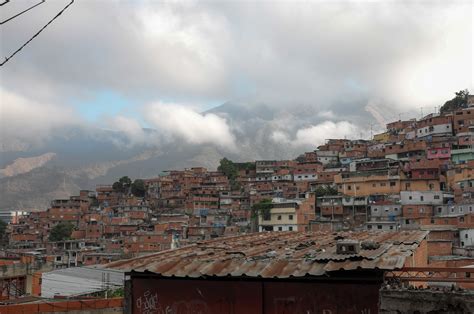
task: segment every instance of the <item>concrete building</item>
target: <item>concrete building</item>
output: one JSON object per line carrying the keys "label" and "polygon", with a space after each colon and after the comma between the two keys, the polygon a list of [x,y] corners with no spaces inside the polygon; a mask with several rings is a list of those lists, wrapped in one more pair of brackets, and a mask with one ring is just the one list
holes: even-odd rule
{"label": "concrete building", "polygon": [[307,198],[294,200],[280,199],[276,198],[272,200],[272,208],[267,211],[258,213],[258,228],[259,232],[268,231],[308,231],[310,220],[314,220],[315,216],[315,200],[314,195],[308,193]]}
{"label": "concrete building", "polygon": [[474,248],[474,228],[462,228],[459,230],[460,246],[463,248]]}
{"label": "concrete building", "polygon": [[439,191],[401,191],[400,193],[401,203],[404,205],[419,205],[423,204],[438,205],[443,204],[443,192]]}

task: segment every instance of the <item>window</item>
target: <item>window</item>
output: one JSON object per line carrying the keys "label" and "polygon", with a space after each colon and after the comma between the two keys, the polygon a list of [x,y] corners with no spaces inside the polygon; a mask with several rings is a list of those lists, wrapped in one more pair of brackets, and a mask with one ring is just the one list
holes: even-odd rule
{"label": "window", "polygon": [[291,226],[289,227],[288,228],[289,231],[293,231],[293,227]]}
{"label": "window", "polygon": [[391,187],[396,186],[396,182],[390,182],[390,186],[393,186]]}
{"label": "window", "polygon": [[372,225],[367,225],[367,229],[372,229]]}
{"label": "window", "polygon": [[386,186],[386,183],[380,183],[380,186]]}
{"label": "window", "polygon": [[378,211],[378,208],[373,208],[373,211],[376,212]]}
{"label": "window", "polygon": [[289,215],[289,220],[293,220],[293,215]]}
{"label": "window", "polygon": [[442,212],[442,208],[440,206],[438,209],[438,213],[441,213]]}
{"label": "window", "polygon": [[351,186],[349,184],[347,187],[348,190],[351,190]]}
{"label": "window", "polygon": [[278,231],[282,231],[282,227],[278,227]]}
{"label": "window", "polygon": [[282,216],[280,215],[278,215],[277,220],[281,220],[282,218]]}
{"label": "window", "polygon": [[466,232],[465,237],[467,240],[468,238],[468,234]]}
{"label": "window", "polygon": [[[440,196],[438,195],[434,195],[434,199],[440,199]],[[433,184],[430,184],[430,189],[432,185]]]}
{"label": "window", "polygon": [[382,229],[382,225],[377,225],[377,229]]}
{"label": "window", "polygon": [[420,201],[424,201],[424,196],[420,196]]}
{"label": "window", "polygon": [[409,199],[410,200],[412,200],[412,196],[410,194]]}
{"label": "window", "polygon": [[431,219],[431,224],[434,224],[435,222],[435,220],[433,219]]}
{"label": "window", "polygon": [[375,182],[373,185],[372,183],[372,187],[376,187],[376,186]]}
{"label": "window", "polygon": [[393,230],[393,226],[390,226],[390,230]]}

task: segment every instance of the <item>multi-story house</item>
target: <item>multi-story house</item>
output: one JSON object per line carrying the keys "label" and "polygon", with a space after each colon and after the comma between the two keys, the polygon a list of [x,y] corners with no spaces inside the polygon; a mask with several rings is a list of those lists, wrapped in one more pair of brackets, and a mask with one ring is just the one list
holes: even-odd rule
{"label": "multi-story house", "polygon": [[305,199],[299,199],[289,200],[276,198],[272,200],[272,207],[267,211],[258,212],[258,226],[260,232],[267,231],[305,231],[309,230],[309,221],[315,219],[315,199],[314,194],[308,193]]}

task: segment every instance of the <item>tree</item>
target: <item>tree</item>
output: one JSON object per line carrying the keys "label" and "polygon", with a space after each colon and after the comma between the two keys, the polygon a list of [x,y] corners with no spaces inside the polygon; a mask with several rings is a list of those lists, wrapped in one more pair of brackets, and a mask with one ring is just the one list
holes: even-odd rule
{"label": "tree", "polygon": [[140,179],[136,179],[131,185],[131,193],[135,196],[140,197],[144,197],[145,195],[146,190],[145,186],[144,181]]}
{"label": "tree", "polygon": [[257,203],[252,206],[252,217],[258,217],[259,215],[267,217],[270,213],[271,208],[273,207],[271,199],[265,199]]}
{"label": "tree", "polygon": [[223,173],[231,180],[236,178],[238,174],[238,171],[236,165],[230,160],[224,157],[224,158],[220,160],[220,164],[217,170]]}
{"label": "tree", "polygon": [[463,108],[467,106],[467,99],[469,95],[469,91],[467,89],[463,90],[458,91],[460,92],[455,92],[455,96],[453,99],[446,101],[444,105],[441,107],[440,112],[442,114],[456,110],[460,108]]}
{"label": "tree", "polygon": [[247,170],[245,171],[255,170],[255,163],[250,162],[235,163],[225,157],[220,160],[220,164],[217,170],[221,172],[229,179],[231,190],[239,190],[241,187],[240,183],[237,180],[240,170]]}
{"label": "tree", "polygon": [[2,220],[0,220],[0,243],[2,243],[5,237],[6,233],[7,223]]}
{"label": "tree", "polygon": [[67,222],[60,222],[60,223],[53,227],[50,232],[49,240],[52,241],[64,241],[62,240],[70,239],[74,227],[71,223]]}
{"label": "tree", "polygon": [[221,172],[229,179],[231,188],[232,190],[236,190],[240,188],[240,185],[236,180],[238,176],[238,169],[235,163],[228,159],[224,157],[224,158],[220,160],[220,164],[217,170]]}
{"label": "tree", "polygon": [[130,188],[132,183],[131,179],[127,176],[122,176],[118,181],[113,183],[112,188],[117,192],[121,192],[123,193],[128,192],[129,188]]}

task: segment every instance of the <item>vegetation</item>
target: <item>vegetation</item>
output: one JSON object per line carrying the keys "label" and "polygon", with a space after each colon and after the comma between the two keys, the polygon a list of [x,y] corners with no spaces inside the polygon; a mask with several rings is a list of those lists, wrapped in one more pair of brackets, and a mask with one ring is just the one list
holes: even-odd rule
{"label": "vegetation", "polygon": [[270,211],[272,207],[272,200],[270,199],[265,199],[254,205],[252,207],[252,218],[256,219],[259,215],[264,216],[262,217],[267,217],[270,215]]}
{"label": "vegetation", "polygon": [[333,196],[338,194],[337,188],[334,187],[330,185],[321,185],[316,188],[315,193],[316,197],[329,196]]}
{"label": "vegetation", "polygon": [[74,227],[71,223],[67,222],[61,222],[52,228],[50,232],[49,240],[52,241],[61,241],[65,240],[70,239]]}
{"label": "vegetation", "polygon": [[114,190],[115,191],[125,193],[126,191],[127,193],[130,188],[132,184],[132,183],[131,179],[127,176],[122,176],[118,181],[113,183],[112,187]]}
{"label": "vegetation", "polygon": [[107,293],[108,298],[123,297],[124,297],[124,288],[121,288],[113,290],[108,290]]}
{"label": "vegetation", "polygon": [[144,181],[140,179],[136,179],[131,185],[131,192],[134,196],[139,197],[144,197],[145,195],[146,190],[145,186]]}
{"label": "vegetation", "polygon": [[461,108],[465,108],[467,105],[467,99],[469,95],[469,91],[466,89],[464,90],[460,90],[459,92],[455,92],[455,96],[453,99],[446,101],[444,105],[441,107],[440,112],[442,114],[449,112],[454,111]]}
{"label": "vegetation", "polygon": [[255,164],[250,162],[240,163],[236,163],[224,157],[224,158],[220,160],[220,164],[217,170],[223,173],[229,179],[230,185],[232,190],[239,190],[241,186],[237,180],[238,174],[240,170],[251,170],[255,169]]}
{"label": "vegetation", "polygon": [[2,220],[0,220],[0,243],[3,243],[5,238],[6,233],[7,223]]}

